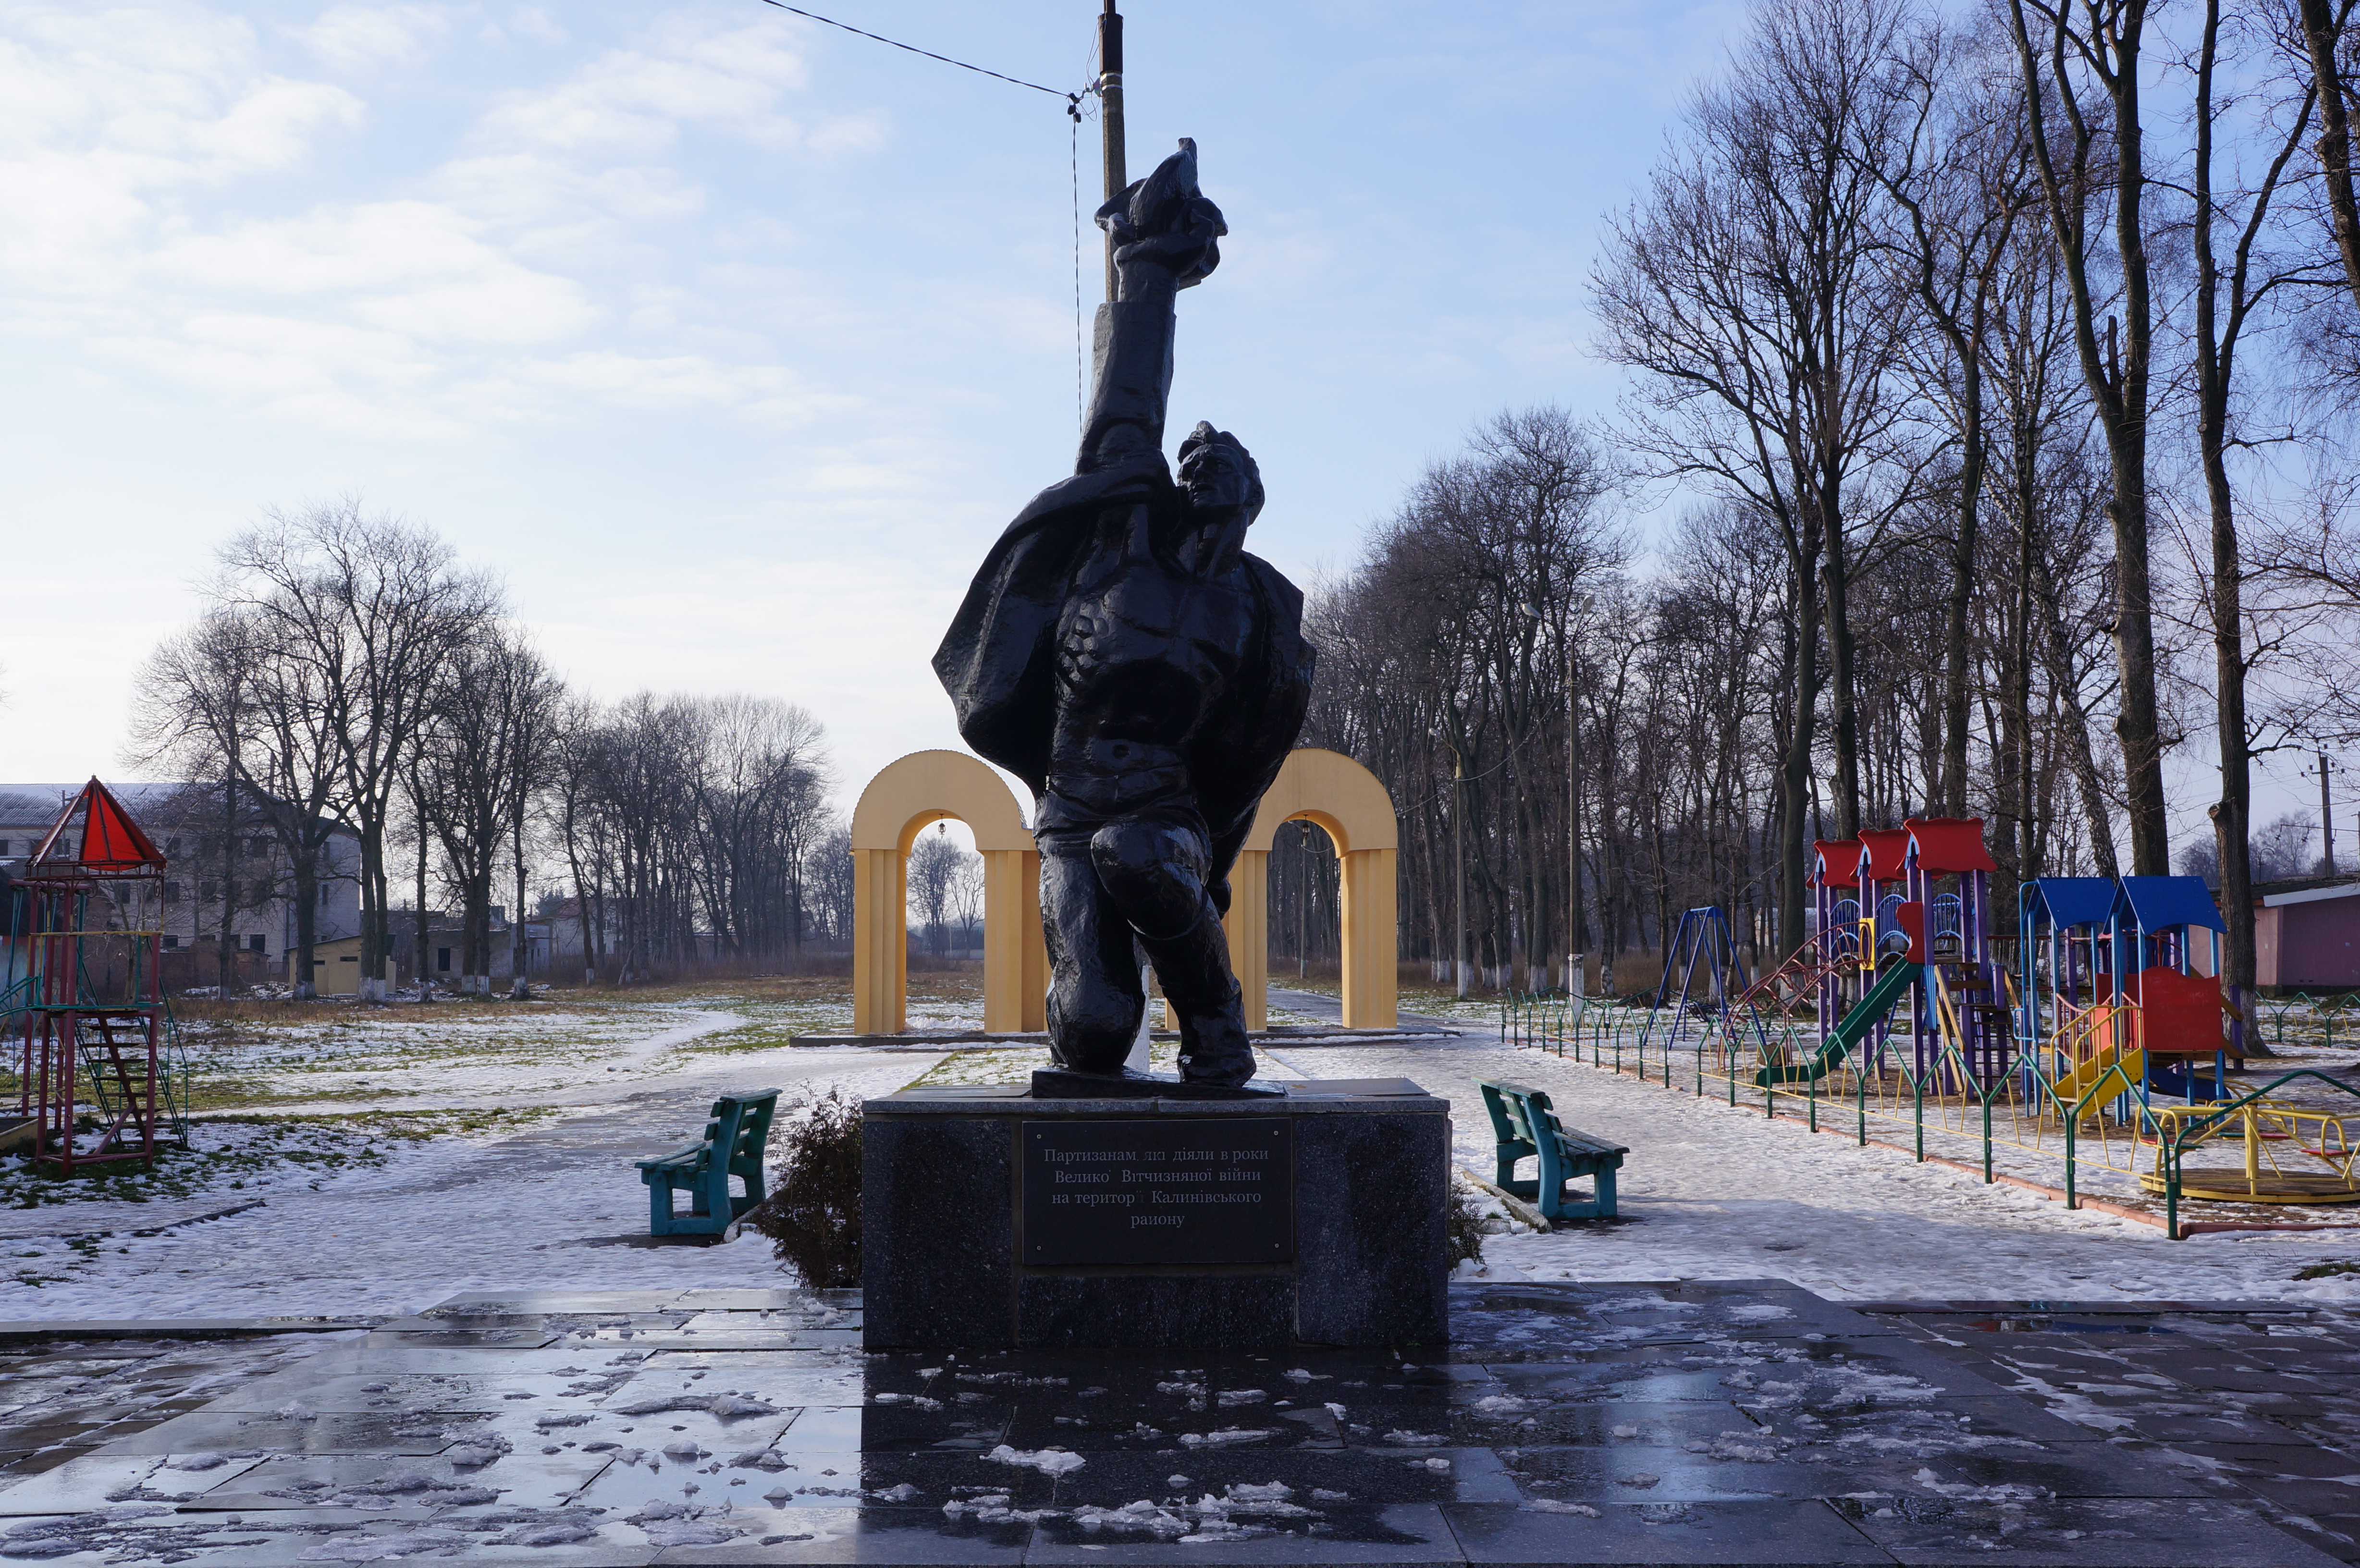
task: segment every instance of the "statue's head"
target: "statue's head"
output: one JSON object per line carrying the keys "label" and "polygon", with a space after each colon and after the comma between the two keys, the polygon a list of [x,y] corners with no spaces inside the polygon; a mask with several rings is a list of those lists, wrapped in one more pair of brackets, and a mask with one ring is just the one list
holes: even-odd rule
{"label": "statue's head", "polygon": [[1264,494],[1257,465],[1245,448],[1229,432],[1215,430],[1207,422],[1199,421],[1179,446],[1178,478],[1196,526],[1236,521],[1240,531],[1253,522],[1263,505]]}
{"label": "statue's head", "polygon": [[1192,572],[1223,574],[1237,564],[1246,533],[1263,506],[1263,491],[1257,466],[1244,447],[1231,435],[1200,421],[1180,445],[1177,480],[1187,502],[1179,520],[1179,533],[1167,547],[1175,559]]}

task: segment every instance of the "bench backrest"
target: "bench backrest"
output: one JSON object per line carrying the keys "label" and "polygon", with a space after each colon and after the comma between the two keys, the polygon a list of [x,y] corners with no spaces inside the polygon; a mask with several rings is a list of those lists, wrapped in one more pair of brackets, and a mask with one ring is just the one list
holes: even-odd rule
{"label": "bench backrest", "polygon": [[1507,1082],[1478,1080],[1500,1143],[1521,1143],[1538,1149],[1546,1138],[1552,1140],[1563,1131],[1545,1092]]}
{"label": "bench backrest", "polygon": [[736,1108],[737,1119],[728,1147],[727,1162],[730,1172],[743,1176],[759,1176],[779,1091],[773,1088],[748,1095],[729,1097],[716,1103],[716,1111],[717,1116],[725,1105]]}

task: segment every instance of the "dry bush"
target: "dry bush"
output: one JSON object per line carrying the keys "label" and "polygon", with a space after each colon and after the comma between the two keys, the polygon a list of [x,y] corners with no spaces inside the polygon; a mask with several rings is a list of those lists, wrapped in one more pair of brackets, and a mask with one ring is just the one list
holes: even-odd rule
{"label": "dry bush", "polygon": [[1462,1261],[1480,1262],[1485,1236],[1481,1227],[1483,1217],[1481,1206],[1475,1193],[1464,1185],[1453,1182],[1449,1208],[1446,1216],[1449,1267],[1454,1269]]}
{"label": "dry bush", "polygon": [[861,1108],[859,1101],[831,1088],[775,1137],[777,1189],[746,1216],[745,1224],[773,1241],[775,1257],[794,1269],[810,1289],[857,1287],[860,1282],[861,1164]]}

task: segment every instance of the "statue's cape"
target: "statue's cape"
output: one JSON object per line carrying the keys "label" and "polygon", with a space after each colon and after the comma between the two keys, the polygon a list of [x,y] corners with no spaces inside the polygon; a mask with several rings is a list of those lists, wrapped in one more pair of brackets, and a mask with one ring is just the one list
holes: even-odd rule
{"label": "statue's cape", "polygon": [[[1151,452],[1050,485],[1023,508],[986,555],[932,662],[952,701],[962,737],[974,752],[1022,779],[1037,798],[1044,791],[1055,705],[1053,680],[1054,632],[1074,567],[1101,512],[1110,505],[1177,505],[1163,455]],[[1254,808],[1295,742],[1309,700],[1315,655],[1300,633],[1302,593],[1269,563],[1247,554],[1240,562],[1257,602],[1254,637],[1240,682],[1206,718],[1188,750],[1199,806],[1212,833],[1216,881],[1223,877],[1251,826]]]}

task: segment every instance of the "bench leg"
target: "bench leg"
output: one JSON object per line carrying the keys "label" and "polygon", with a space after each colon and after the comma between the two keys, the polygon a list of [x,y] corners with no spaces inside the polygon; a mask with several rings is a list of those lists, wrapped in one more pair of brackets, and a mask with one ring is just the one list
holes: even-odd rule
{"label": "bench leg", "polygon": [[1597,1171],[1594,1178],[1596,1197],[1594,1206],[1597,1217],[1609,1218],[1617,1216],[1616,1171],[1611,1167]]}
{"label": "bench leg", "polygon": [[1537,1149],[1538,1177],[1537,1206],[1544,1218],[1554,1221],[1565,1215],[1564,1187],[1568,1179],[1553,1149]]}
{"label": "bench leg", "polygon": [[660,1236],[671,1234],[672,1218],[672,1190],[669,1183],[664,1181],[649,1182],[650,1204],[650,1235]]}

